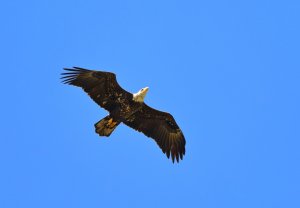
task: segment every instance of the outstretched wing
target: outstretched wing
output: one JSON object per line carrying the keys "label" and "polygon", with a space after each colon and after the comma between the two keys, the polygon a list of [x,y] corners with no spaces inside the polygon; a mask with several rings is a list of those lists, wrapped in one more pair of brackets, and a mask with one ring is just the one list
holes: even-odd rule
{"label": "outstretched wing", "polygon": [[68,72],[62,73],[63,83],[72,85],[77,86],[83,88],[84,91],[88,93],[91,98],[98,104],[102,107],[111,112],[117,104],[118,105],[119,98],[131,100],[133,95],[121,88],[116,79],[116,74],[109,72],[89,70],[77,67],[72,68],[63,68]]}
{"label": "outstretched wing", "polygon": [[132,115],[127,121],[123,122],[130,127],[138,131],[143,133],[147,136],[153,138],[162,150],[167,156],[169,158],[171,154],[173,163],[175,158],[179,163],[179,158],[183,160],[183,156],[185,153],[185,146],[186,142],[183,134],[172,115],[168,113],[159,111],[148,106],[145,103],[141,110]]}

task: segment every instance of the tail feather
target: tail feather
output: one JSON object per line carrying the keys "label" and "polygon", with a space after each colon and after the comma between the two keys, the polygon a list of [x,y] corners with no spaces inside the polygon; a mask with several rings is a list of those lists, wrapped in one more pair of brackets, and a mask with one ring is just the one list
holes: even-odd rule
{"label": "tail feather", "polygon": [[98,122],[94,124],[96,133],[100,135],[101,136],[110,136],[110,135],[119,124],[121,122],[115,121],[109,115],[107,116]]}

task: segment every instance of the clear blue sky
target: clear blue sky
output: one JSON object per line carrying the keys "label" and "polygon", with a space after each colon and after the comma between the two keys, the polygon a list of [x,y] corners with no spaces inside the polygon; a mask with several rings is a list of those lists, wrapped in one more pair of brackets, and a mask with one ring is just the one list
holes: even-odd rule
{"label": "clear blue sky", "polygon": [[[255,208],[300,208],[300,203],[300,58],[300,1],[255,0],[247,1],[228,0],[200,1],[157,0],[147,1],[79,1],[35,1],[2,1],[0,10],[1,36],[1,86],[0,208],[27,207],[31,208],[76,207],[136,207]],[[172,113],[185,134],[187,142],[185,158],[180,164],[172,164],[152,140],[122,125],[108,138],[100,138],[94,132],[94,124],[108,113],[96,105],[81,89],[61,84],[59,79],[62,68],[76,66],[116,72],[119,83],[126,89],[134,92],[145,86],[151,87],[145,100],[149,105]]]}

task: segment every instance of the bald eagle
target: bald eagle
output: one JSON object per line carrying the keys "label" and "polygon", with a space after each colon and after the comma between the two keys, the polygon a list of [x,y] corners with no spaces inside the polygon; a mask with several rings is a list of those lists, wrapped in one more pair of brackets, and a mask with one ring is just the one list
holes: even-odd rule
{"label": "bald eagle", "polygon": [[146,95],[149,89],[148,87],[143,88],[138,92],[133,94],[124,90],[117,82],[115,73],[100,71],[90,70],[78,67],[74,67],[72,68],[64,68],[65,72],[61,74],[62,76],[63,83],[80,87],[99,105],[108,111],[109,115],[94,124],[96,133],[102,136],[110,136],[117,126],[122,123],[138,131],[143,133],[147,136],[153,138],[169,159],[171,154],[172,162],[174,163],[175,158],[178,163],[180,158],[182,160],[185,153],[185,145],[186,143],[184,135],[171,114],[154,109],[148,106],[144,101]]}

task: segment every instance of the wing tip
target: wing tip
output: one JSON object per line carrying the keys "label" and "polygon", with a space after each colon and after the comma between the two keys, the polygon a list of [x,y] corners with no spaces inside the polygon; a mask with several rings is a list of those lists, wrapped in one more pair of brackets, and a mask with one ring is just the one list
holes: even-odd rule
{"label": "wing tip", "polygon": [[62,77],[60,77],[61,81],[63,84],[67,84],[71,85],[73,84],[73,80],[74,82],[78,76],[79,75],[90,71],[90,70],[79,67],[75,67],[71,68],[63,68],[64,71],[67,71],[62,73],[61,74]]}
{"label": "wing tip", "polygon": [[184,140],[178,145],[177,144],[175,148],[172,153],[171,151],[171,154],[174,154],[174,156],[178,164],[181,161],[179,160],[183,160],[185,153],[185,140]]}
{"label": "wing tip", "polygon": [[69,71],[65,73],[69,73],[74,72],[74,73],[79,72],[90,71],[92,71],[81,67],[77,67],[75,66],[71,68],[64,67],[63,70],[67,71]]}
{"label": "wing tip", "polygon": [[178,162],[176,163],[178,163],[182,160],[183,160],[185,153],[185,149],[183,146],[183,149],[174,151],[168,150],[164,152],[169,160],[171,156],[172,163]]}
{"label": "wing tip", "polygon": [[169,147],[166,151],[168,154],[167,156],[171,154],[172,161],[174,164],[175,160],[178,164],[179,163],[181,159],[182,161],[185,154],[185,149],[186,141],[183,135],[184,134],[180,134],[179,138],[179,140],[177,136],[177,140],[174,139],[170,146]]}

